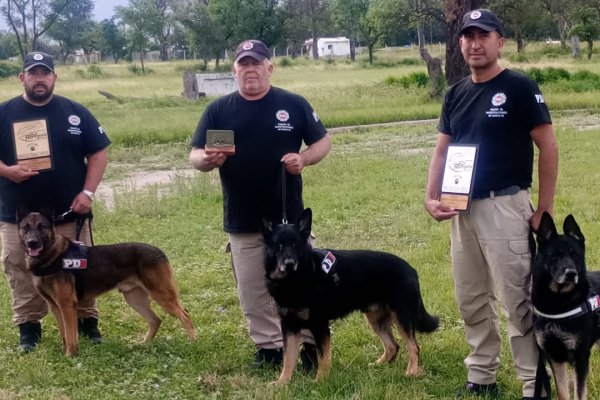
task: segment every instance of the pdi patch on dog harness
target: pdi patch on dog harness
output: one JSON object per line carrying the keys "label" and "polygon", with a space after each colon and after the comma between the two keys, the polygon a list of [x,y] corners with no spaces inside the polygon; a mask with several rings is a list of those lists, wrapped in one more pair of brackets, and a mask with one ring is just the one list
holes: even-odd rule
{"label": "pdi patch on dog harness", "polygon": [[87,269],[87,248],[84,244],[70,241],[67,251],[63,254],[62,259],[62,269],[67,270],[83,270]]}
{"label": "pdi patch on dog harness", "polygon": [[323,258],[321,262],[321,268],[325,274],[330,275],[333,279],[336,286],[339,282],[339,277],[336,270],[337,260],[335,256],[331,251],[320,249],[312,249],[320,254]]}

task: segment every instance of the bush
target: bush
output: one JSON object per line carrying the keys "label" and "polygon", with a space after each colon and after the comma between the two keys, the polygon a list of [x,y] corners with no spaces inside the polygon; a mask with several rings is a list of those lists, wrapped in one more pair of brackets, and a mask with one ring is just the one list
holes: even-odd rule
{"label": "bush", "polygon": [[11,62],[0,61],[0,79],[9,78],[9,77],[18,76],[22,69],[20,65],[15,63]]}
{"label": "bush", "polygon": [[563,68],[559,68],[549,67],[542,69],[535,67],[523,72],[535,81],[539,85],[547,83],[555,82],[563,80],[567,80],[567,81],[571,79],[571,75],[568,71]]}
{"label": "bush", "polygon": [[137,75],[145,75],[150,74],[154,72],[153,70],[149,68],[145,68],[143,69],[136,64],[131,64],[133,65],[128,66],[128,69],[132,74]]}
{"label": "bush", "polygon": [[279,60],[279,66],[284,67],[288,67],[293,65],[293,64],[292,60],[287,57],[281,57]]}
{"label": "bush", "polygon": [[424,72],[413,72],[411,74],[397,78],[392,76],[388,77],[384,80],[385,84],[390,85],[400,85],[405,88],[414,87],[422,88],[423,87],[427,87],[429,83],[429,79],[428,75]]}

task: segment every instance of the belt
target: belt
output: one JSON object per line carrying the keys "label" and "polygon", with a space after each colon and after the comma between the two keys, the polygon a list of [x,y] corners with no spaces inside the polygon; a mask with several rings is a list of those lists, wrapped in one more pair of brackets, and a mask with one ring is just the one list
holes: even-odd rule
{"label": "belt", "polygon": [[474,194],[471,199],[478,199],[493,198],[499,196],[504,196],[517,194],[520,190],[524,190],[520,186],[515,185],[499,190],[490,190],[490,191],[478,194]]}

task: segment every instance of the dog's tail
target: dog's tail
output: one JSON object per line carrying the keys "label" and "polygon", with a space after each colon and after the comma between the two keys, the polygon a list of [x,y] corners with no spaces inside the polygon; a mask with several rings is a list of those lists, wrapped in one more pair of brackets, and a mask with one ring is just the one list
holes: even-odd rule
{"label": "dog's tail", "polygon": [[439,316],[430,315],[425,309],[421,302],[418,318],[416,322],[416,327],[417,331],[424,333],[429,333],[434,331],[438,329],[439,325]]}

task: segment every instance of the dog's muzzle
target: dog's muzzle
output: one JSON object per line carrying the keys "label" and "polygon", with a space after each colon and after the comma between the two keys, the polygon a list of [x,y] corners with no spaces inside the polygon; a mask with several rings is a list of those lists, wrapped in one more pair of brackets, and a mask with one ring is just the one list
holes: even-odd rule
{"label": "dog's muzzle", "polygon": [[43,248],[43,246],[39,241],[35,240],[30,240],[26,242],[26,245],[27,255],[31,257],[36,257],[40,255],[41,251]]}
{"label": "dog's muzzle", "polygon": [[578,273],[576,269],[572,268],[567,268],[559,278],[558,283],[563,284],[577,284],[578,282]]}
{"label": "dog's muzzle", "polygon": [[296,271],[298,267],[298,263],[296,259],[292,258],[286,258],[282,261],[284,262],[279,263],[279,268],[281,272],[287,272],[288,270],[295,271]]}

